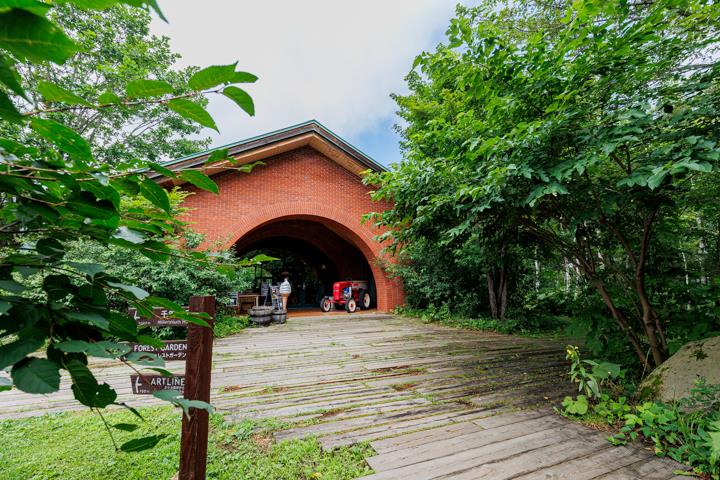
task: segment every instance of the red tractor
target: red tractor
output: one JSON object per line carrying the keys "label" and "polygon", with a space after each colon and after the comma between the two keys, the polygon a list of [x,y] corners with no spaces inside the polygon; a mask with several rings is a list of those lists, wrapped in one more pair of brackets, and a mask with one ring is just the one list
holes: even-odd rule
{"label": "red tractor", "polygon": [[367,281],[360,280],[339,281],[333,284],[333,295],[324,297],[321,301],[320,305],[322,312],[328,312],[334,308],[337,310],[344,309],[350,313],[355,312],[358,306],[362,309],[369,309],[372,303],[372,298],[369,289]]}

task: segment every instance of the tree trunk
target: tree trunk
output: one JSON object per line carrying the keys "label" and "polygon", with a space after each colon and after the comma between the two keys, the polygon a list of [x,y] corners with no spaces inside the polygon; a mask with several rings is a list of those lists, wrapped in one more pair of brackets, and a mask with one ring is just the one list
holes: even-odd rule
{"label": "tree trunk", "polygon": [[644,350],[636,333],[632,329],[627,318],[614,304],[602,281],[598,280],[593,280],[593,284],[600,294],[604,302],[610,311],[613,317],[622,329],[627,335],[639,360],[641,365],[646,365],[647,363]]}
{"label": "tree trunk", "polygon": [[491,317],[494,319],[504,319],[507,309],[507,270],[504,266],[497,268],[493,268],[487,272],[487,280]]}

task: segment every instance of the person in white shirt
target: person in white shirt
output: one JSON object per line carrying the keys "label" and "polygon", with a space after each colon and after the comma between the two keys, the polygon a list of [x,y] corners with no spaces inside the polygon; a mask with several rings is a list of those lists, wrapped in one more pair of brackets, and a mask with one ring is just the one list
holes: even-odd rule
{"label": "person in white shirt", "polygon": [[284,280],[280,285],[279,292],[282,298],[282,302],[283,312],[287,312],[287,306],[288,298],[292,292],[292,288],[287,276]]}

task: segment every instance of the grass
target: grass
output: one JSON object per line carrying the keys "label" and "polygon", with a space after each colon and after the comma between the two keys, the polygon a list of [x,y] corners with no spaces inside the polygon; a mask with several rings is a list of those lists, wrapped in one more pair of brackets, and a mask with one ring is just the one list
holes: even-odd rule
{"label": "grass", "polygon": [[[55,479],[72,480],[96,480],[169,479],[176,473],[179,460],[180,411],[169,407],[154,407],[140,410],[145,420],[140,428],[132,433],[114,431],[118,444],[144,435],[169,434],[154,449],[132,453],[115,452],[111,440],[98,416],[90,412],[68,412],[32,418],[0,421],[0,462],[3,480]],[[219,414],[211,415],[210,436],[208,454],[208,479],[219,479],[348,479],[372,473],[364,459],[374,453],[366,443],[325,453],[316,438],[274,442],[272,432],[284,426],[276,421],[226,423]],[[137,418],[129,412],[116,410],[104,414],[109,423],[137,423]]]}
{"label": "grass", "polygon": [[250,323],[248,316],[239,316],[217,315],[216,322],[214,328],[214,334],[215,338],[223,338],[237,333],[248,327]]}
{"label": "grass", "polygon": [[567,339],[566,330],[568,319],[562,317],[552,316],[540,318],[520,320],[511,318],[501,320],[482,317],[474,318],[465,317],[451,313],[448,309],[420,309],[398,308],[394,313],[409,318],[416,318],[425,323],[437,323],[449,327],[483,331],[489,331],[504,334],[512,334],[530,338],[557,339]]}

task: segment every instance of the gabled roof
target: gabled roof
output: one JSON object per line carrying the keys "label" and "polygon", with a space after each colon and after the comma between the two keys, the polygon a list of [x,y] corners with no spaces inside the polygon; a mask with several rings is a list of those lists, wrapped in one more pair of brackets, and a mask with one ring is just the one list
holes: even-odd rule
{"label": "gabled roof", "polygon": [[[306,146],[310,146],[356,175],[368,169],[378,172],[386,170],[383,166],[377,163],[368,156],[350,144],[315,120],[311,120],[303,123],[208,150],[163,163],[166,168],[175,171],[180,171],[184,169],[202,167],[214,150],[227,149],[229,155],[235,159],[234,166],[257,161]],[[205,173],[211,175],[225,171],[229,165],[224,162],[219,162],[214,164],[205,166]],[[167,183],[171,179],[150,171],[149,176],[160,183]],[[173,183],[182,183],[181,179]]]}

